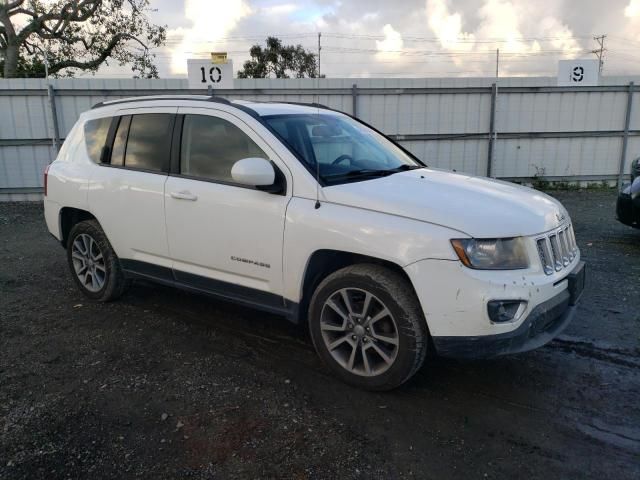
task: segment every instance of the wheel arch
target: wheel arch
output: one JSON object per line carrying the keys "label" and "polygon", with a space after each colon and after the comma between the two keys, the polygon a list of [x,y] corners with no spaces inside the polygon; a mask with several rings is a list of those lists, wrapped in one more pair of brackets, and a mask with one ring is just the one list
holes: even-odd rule
{"label": "wheel arch", "polygon": [[63,207],[59,213],[59,229],[61,237],[60,241],[63,247],[66,249],[69,235],[73,226],[80,222],[87,220],[94,220],[98,221],[95,216],[86,210],[72,207]]}
{"label": "wheel arch", "polygon": [[300,302],[298,308],[298,322],[306,323],[309,305],[314,292],[323,279],[332,273],[348,266],[359,264],[374,264],[383,266],[401,275],[411,286],[414,294],[416,294],[414,286],[406,272],[401,266],[388,260],[352,252],[330,249],[318,249],[308,259],[303,278],[300,295]]}

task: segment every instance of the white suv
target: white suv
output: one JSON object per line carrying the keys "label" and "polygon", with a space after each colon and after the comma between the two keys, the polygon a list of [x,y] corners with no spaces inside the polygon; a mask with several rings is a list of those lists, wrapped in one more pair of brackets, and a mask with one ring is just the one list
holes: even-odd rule
{"label": "white suv", "polygon": [[486,357],[529,350],[547,343],[570,322],[584,284],[584,271],[568,214],[559,202],[542,193],[508,183],[428,168],[413,155],[361,121],[319,105],[230,101],[208,96],[152,96],[104,102],[81,115],[45,176],[45,215],[48,228],[67,250],[68,262],[76,284],[91,299],[108,302],[122,294],[130,279],[140,278],[208,294],[286,316],[294,322],[307,322],[315,348],[325,363],[343,380],[364,388],[382,390],[401,385],[421,367],[428,349],[442,356]]}

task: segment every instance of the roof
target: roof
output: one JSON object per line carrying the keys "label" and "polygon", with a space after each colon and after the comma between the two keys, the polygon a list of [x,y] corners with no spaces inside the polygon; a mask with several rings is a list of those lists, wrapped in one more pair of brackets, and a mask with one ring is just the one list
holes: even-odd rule
{"label": "roof", "polygon": [[288,114],[318,113],[318,109],[331,110],[324,105],[313,103],[309,104],[288,102],[258,102],[242,100],[229,100],[221,97],[204,95],[154,95],[150,96],[131,97],[101,102],[93,106],[92,109],[113,106],[125,103],[139,103],[169,101],[188,101],[209,102],[215,104],[222,104],[237,108],[249,114],[262,116]]}
{"label": "roof", "polygon": [[[255,111],[261,116],[288,114],[301,114],[310,113],[317,114],[319,109],[324,110],[329,110],[329,108],[323,105],[317,104],[292,103],[282,102],[249,102],[247,103],[243,103],[243,105]],[[232,104],[240,104],[240,102],[233,101]]]}

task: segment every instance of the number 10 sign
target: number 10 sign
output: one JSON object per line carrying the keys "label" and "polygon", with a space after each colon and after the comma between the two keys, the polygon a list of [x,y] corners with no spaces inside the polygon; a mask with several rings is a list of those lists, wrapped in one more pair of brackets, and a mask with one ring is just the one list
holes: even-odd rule
{"label": "number 10 sign", "polygon": [[209,59],[187,59],[188,75],[188,80],[189,88],[196,89],[205,89],[209,86],[215,89],[233,89],[233,65],[231,60],[228,60],[227,63],[214,63]]}

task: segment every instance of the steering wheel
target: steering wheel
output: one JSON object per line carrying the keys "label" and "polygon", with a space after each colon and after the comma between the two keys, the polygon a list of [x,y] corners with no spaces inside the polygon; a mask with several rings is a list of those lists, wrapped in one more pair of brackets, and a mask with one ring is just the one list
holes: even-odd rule
{"label": "steering wheel", "polygon": [[343,154],[336,158],[331,164],[331,166],[334,166],[346,160],[353,161],[353,157],[352,156],[347,154]]}

